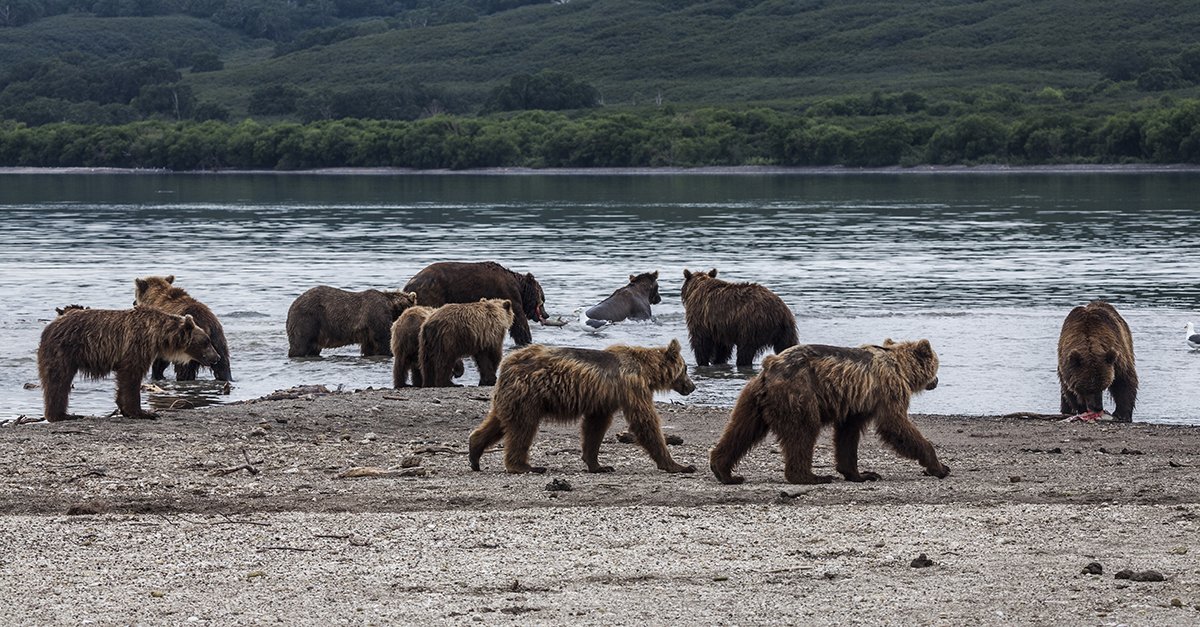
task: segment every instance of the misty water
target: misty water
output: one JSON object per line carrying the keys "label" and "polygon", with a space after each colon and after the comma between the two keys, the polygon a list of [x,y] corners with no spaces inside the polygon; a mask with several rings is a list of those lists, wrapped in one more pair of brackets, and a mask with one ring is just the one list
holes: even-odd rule
{"label": "misty water", "polygon": [[[163,393],[143,393],[143,405],[165,407],[181,399],[198,405],[254,398],[288,386],[315,384],[352,389],[391,386],[391,359],[359,357],[356,346],[326,351],[320,359],[288,359],[285,320],[290,303],[311,286],[396,289],[433,261],[493,261],[539,278],[552,319],[600,301],[635,273],[659,270],[662,299],[651,322],[620,323],[594,335],[575,325],[532,328],[537,343],[600,348],[616,343],[661,347],[676,337],[683,343],[697,391],[687,398],[665,393],[661,398],[692,404],[730,405],[755,369],[693,366],[679,293],[683,270],[718,270],[723,280],[760,282],[780,296],[796,315],[801,342],[851,346],[928,337],[941,357],[940,387],[914,398],[913,413],[972,414],[1057,413],[1056,342],[1063,319],[1072,307],[1099,299],[1113,303],[1132,327],[1141,386],[1134,420],[1200,424],[1200,354],[1187,348],[1183,326],[1196,316],[1200,279],[1200,175],[1193,172],[1014,173],[903,173],[883,174],[583,174],[321,175],[303,174],[0,174],[0,419],[42,416],[41,391],[24,387],[37,381],[36,350],[40,334],[57,307],[75,302],[95,308],[129,308],[136,278],[166,274],[219,315],[231,346],[234,383],[226,395],[203,369],[200,382],[162,382]],[[71,412],[105,415],[114,409],[114,381],[78,378],[70,400]],[[477,375],[470,363],[461,384],[476,385]]]}

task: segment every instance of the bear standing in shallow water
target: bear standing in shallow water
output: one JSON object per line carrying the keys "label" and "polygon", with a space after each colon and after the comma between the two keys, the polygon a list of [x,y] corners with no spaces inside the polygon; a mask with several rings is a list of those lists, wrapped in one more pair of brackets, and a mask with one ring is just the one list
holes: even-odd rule
{"label": "bear standing in shallow water", "polygon": [[[393,370],[393,388],[399,388],[405,386],[410,372],[413,387],[422,387],[423,380],[419,366],[419,346],[420,328],[434,308],[421,306],[413,306],[406,310],[395,322],[392,327],[391,349],[394,357]],[[460,358],[455,363],[453,369],[453,378],[462,377],[465,371],[463,362]]]}
{"label": "bear standing in shallow water", "polygon": [[534,345],[514,351],[505,358],[492,400],[492,408],[482,425],[471,434],[469,459],[473,470],[480,471],[479,461],[486,448],[504,438],[504,466],[508,473],[545,472],[546,468],[529,465],[529,451],[542,419],[571,422],[582,418],[582,457],[590,472],[611,472],[613,467],[599,465],[598,454],[603,437],[618,410],[622,412],[638,443],[656,463],[659,469],[669,472],[694,472],[694,466],[681,466],[671,458],[653,402],[653,393],[670,389],[684,395],[690,394],[696,388],[688,376],[678,340],[663,348],[612,346],[602,351]]}
{"label": "bear standing in shallow water", "polygon": [[327,286],[318,286],[307,291],[294,301],[288,311],[286,327],[289,344],[288,357],[319,356],[322,349],[358,344],[361,356],[391,356],[391,328],[394,321],[408,308],[415,304],[415,293],[369,289],[362,292],[350,292]]}
{"label": "bear standing in shallow water", "polygon": [[[220,359],[210,367],[217,381],[231,381],[230,355],[227,342],[221,324],[209,308],[192,297],[184,290],[173,285],[175,278],[172,274],[166,277],[148,277],[144,279],[135,279],[135,305],[145,305],[175,315],[190,315],[198,326],[205,330],[218,353]],[[182,365],[174,364],[177,381],[194,381],[200,364],[194,360]],[[156,380],[163,379],[168,361],[161,359],[155,359],[150,376]]]}
{"label": "bear standing in shallow water", "polygon": [[1127,324],[1112,306],[1105,302],[1097,301],[1088,305],[1074,308],[1065,319],[1058,344],[1058,373],[1061,391],[1060,411],[1064,414],[1098,413],[1103,411],[1103,392],[1108,389],[1117,406],[1112,415],[1115,421],[1131,422],[1137,395],[1138,385],[1131,332]]}
{"label": "bear standing in shallow water", "polygon": [[710,455],[711,470],[723,484],[740,484],[744,478],[731,474],[738,461],[770,432],[776,435],[784,458],[786,481],[799,484],[828,483],[833,477],[815,475],[812,470],[814,448],[822,427],[832,426],[837,471],[850,481],[879,480],[877,472],[858,472],[858,446],[863,431],[872,423],[878,436],[902,456],[919,461],[929,474],[943,479],[951,470],[939,462],[933,447],[906,417],[911,395],[937,387],[938,358],[928,341],[895,343],[888,339],[882,346],[851,348],[803,344],[763,359],[763,371],[742,389],[721,439]]}
{"label": "bear standing in shallow water", "polygon": [[496,373],[503,355],[503,344],[506,331],[512,324],[514,309],[510,301],[498,299],[482,299],[474,303],[453,303],[442,306],[429,313],[419,332],[418,360],[423,387],[453,387],[452,374],[463,357],[472,357],[480,374],[479,386],[490,386],[496,384]]}
{"label": "bear standing in shallow water", "polygon": [[133,418],[153,418],[154,414],[143,411],[140,405],[140,384],[155,359],[160,358],[179,364],[194,360],[206,366],[215,364],[220,357],[208,335],[190,316],[176,316],[143,305],[127,310],[67,309],[43,330],[38,350],[38,369],[44,397],[45,418],[51,422],[82,417],[67,414],[68,399],[73,379],[78,372],[97,379],[115,371],[117,388],[116,401],[121,414]]}
{"label": "bear standing in shallow water", "polygon": [[441,262],[432,264],[419,272],[405,285],[404,290],[417,293],[417,305],[439,307],[451,303],[472,303],[482,299],[505,299],[512,303],[514,315],[508,331],[517,346],[529,345],[532,341],[529,320],[543,322],[546,318],[544,307],[545,297],[542,288],[531,273],[521,275],[491,261],[474,263],[456,262]]}
{"label": "bear standing in shallow water", "polygon": [[751,366],[755,357],[770,345],[777,354],[798,343],[798,339],[794,315],[780,298],[765,287],[754,283],[730,283],[716,278],[718,271],[714,268],[708,273],[693,273],[684,269],[684,282],[681,292],[690,343],[698,365],[723,364],[727,362],[735,346],[737,350],[736,366],[741,367]]}

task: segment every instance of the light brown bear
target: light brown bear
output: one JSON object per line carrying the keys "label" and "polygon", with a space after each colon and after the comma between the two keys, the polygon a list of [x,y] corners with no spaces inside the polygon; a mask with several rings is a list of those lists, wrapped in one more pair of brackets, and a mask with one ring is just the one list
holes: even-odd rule
{"label": "light brown bear", "polygon": [[736,366],[751,367],[756,356],[768,347],[772,347],[777,354],[797,344],[798,338],[794,315],[780,298],[764,286],[753,283],[730,283],[717,278],[716,268],[707,273],[692,273],[685,268],[681,294],[690,343],[698,365],[726,364],[736,346],[737,352]]}
{"label": "light brown bear", "polygon": [[322,349],[358,344],[361,356],[391,356],[391,327],[395,320],[407,309],[416,303],[416,294],[411,292],[368,290],[361,292],[350,292],[327,286],[318,286],[307,291],[295,300],[289,308],[286,324],[289,347],[288,357],[319,356]]}
{"label": "light brown bear", "polygon": [[[419,366],[419,336],[420,328],[428,316],[436,308],[421,306],[413,306],[406,310],[392,326],[391,349],[394,357],[393,372],[393,388],[405,387],[410,371],[413,387],[422,387],[422,378]],[[460,358],[454,363],[453,378],[462,377],[465,371],[463,362]]]}
{"label": "light brown bear", "polygon": [[[135,279],[135,298],[134,305],[146,305],[174,315],[191,315],[196,324],[205,329],[219,356],[219,361],[210,366],[216,381],[231,381],[230,355],[222,325],[209,308],[189,295],[186,291],[173,285],[175,278],[172,274],[166,277],[148,277],[144,279]],[[183,365],[175,364],[174,368],[177,381],[194,381],[200,364],[193,361]],[[151,369],[151,378],[157,380],[164,378],[165,370],[169,362],[162,359],[156,359]]]}
{"label": "light brown bear", "polygon": [[677,464],[670,456],[653,401],[653,393],[670,389],[684,395],[690,394],[695,388],[687,373],[679,342],[673,339],[666,348],[646,348],[617,345],[601,350],[553,347],[534,345],[514,351],[505,358],[493,396],[491,411],[480,427],[471,434],[469,456],[472,469],[478,472],[480,458],[487,448],[503,438],[505,455],[504,464],[508,473],[545,472],[545,467],[532,467],[529,462],[529,450],[543,418],[567,423],[581,418],[582,457],[590,472],[611,472],[613,467],[599,465],[598,454],[603,437],[618,410],[622,412],[638,443],[662,470],[669,472],[694,472],[694,466]]}
{"label": "light brown bear", "polygon": [[828,483],[833,477],[815,475],[812,470],[813,451],[822,427],[832,426],[837,471],[850,481],[879,480],[878,473],[858,470],[858,446],[863,431],[872,423],[878,436],[902,456],[919,461],[929,474],[943,479],[951,470],[939,462],[933,447],[906,417],[911,395],[937,387],[938,358],[928,341],[894,343],[889,339],[881,346],[868,345],[854,348],[802,344],[763,359],[763,370],[742,389],[725,431],[710,455],[711,470],[723,484],[740,484],[744,478],[731,474],[738,461],[770,432],[776,436],[784,459],[786,481],[799,484]]}
{"label": "light brown bear", "polygon": [[1112,415],[1115,421],[1131,422],[1138,389],[1138,384],[1131,331],[1126,322],[1110,304],[1098,300],[1086,306],[1075,307],[1067,316],[1062,327],[1057,350],[1061,398],[1060,409],[1063,414],[1096,413],[1103,411],[1103,392],[1108,389],[1115,403],[1115,409]]}
{"label": "light brown bear", "polygon": [[453,303],[441,306],[430,313],[420,328],[418,358],[423,387],[453,387],[452,376],[455,362],[465,357],[472,357],[480,374],[479,386],[490,386],[496,384],[496,373],[501,361],[505,335],[513,323],[513,306],[508,299],[484,299],[471,303]]}
{"label": "light brown bear", "polygon": [[66,309],[43,329],[38,350],[38,369],[44,397],[45,418],[51,422],[82,417],[67,413],[68,399],[73,379],[78,372],[97,379],[115,371],[117,385],[116,402],[121,415],[132,418],[154,418],[154,414],[142,410],[140,404],[140,384],[155,359],[162,358],[177,364],[194,361],[209,367],[218,361],[219,354],[204,329],[197,325],[191,316],[176,316],[143,305],[128,310]]}

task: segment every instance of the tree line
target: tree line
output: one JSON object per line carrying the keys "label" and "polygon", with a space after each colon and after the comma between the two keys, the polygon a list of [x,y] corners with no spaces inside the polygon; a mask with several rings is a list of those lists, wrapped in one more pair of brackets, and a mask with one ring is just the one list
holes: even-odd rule
{"label": "tree line", "polygon": [[113,126],[55,123],[35,127],[9,121],[0,123],[0,166],[162,168],[174,170],[259,169],[288,170],[335,167],[393,167],[427,169],[462,169],[492,167],[625,167],[773,165],[866,167],[968,164],[1161,163],[1200,163],[1200,100],[1164,100],[1149,109],[1091,118],[1073,114],[1029,116],[1010,122],[979,112],[942,120],[881,117],[858,129],[821,118],[766,109],[677,111],[668,105],[643,114],[595,112],[577,119],[556,112],[526,111],[508,117],[466,118],[442,114],[414,121],[348,119],[266,125],[249,120],[233,125],[218,121],[149,121]]}

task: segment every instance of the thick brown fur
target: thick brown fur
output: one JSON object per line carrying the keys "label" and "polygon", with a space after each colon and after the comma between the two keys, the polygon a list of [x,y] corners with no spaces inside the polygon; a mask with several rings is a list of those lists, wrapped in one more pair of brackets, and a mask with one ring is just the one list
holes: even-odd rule
{"label": "thick brown fur", "polygon": [[911,395],[937,386],[938,358],[928,341],[895,343],[888,339],[883,345],[848,348],[818,345],[800,345],[764,359],[762,372],[748,383],[741,392],[722,437],[710,455],[710,467],[721,483],[740,484],[744,478],[731,474],[734,467],[747,452],[770,432],[776,436],[785,461],[785,480],[800,484],[828,483],[833,477],[812,474],[813,449],[823,426],[832,426],[837,471],[850,481],[878,480],[878,473],[858,470],[858,445],[863,431],[872,423],[878,436],[901,456],[919,461],[928,474],[943,478],[951,471],[939,462],[933,447],[906,417]]}
{"label": "thick brown fur", "polygon": [[480,374],[479,386],[490,386],[496,383],[496,373],[501,361],[505,334],[512,324],[514,308],[508,299],[482,299],[473,303],[455,303],[444,305],[431,312],[421,326],[419,336],[419,361],[423,387],[453,387],[452,376],[455,362],[469,356],[473,358]]}
{"label": "thick brown fur", "polygon": [[756,356],[768,347],[772,347],[777,354],[797,344],[798,338],[794,315],[782,300],[767,288],[755,283],[730,283],[716,278],[718,271],[714,268],[708,273],[693,273],[684,269],[684,282],[681,292],[690,343],[698,365],[726,364],[736,346],[737,352],[736,366],[742,367],[751,366]]}
{"label": "thick brown fur", "polygon": [[614,291],[608,298],[587,310],[586,315],[589,319],[617,322],[628,319],[639,320],[647,320],[652,318],[651,305],[662,302],[657,281],[659,273],[655,271],[638,275],[629,275],[629,284]]}
{"label": "thick brown fur", "polygon": [[[219,361],[210,366],[216,381],[232,381],[228,346],[222,326],[216,317],[207,306],[193,298],[183,289],[173,286],[174,276],[170,275],[166,277],[148,277],[144,279],[135,279],[135,298],[134,305],[146,305],[174,315],[190,315],[198,325],[208,333],[210,340],[220,356]],[[177,381],[192,381],[196,379],[199,363],[194,360],[184,364],[173,364]],[[151,378],[157,380],[164,378],[165,370],[169,362],[162,359],[156,359],[152,367]]]}
{"label": "thick brown fur", "polygon": [[513,320],[508,331],[517,346],[529,345],[533,339],[528,325],[530,320],[541,322],[546,319],[544,307],[545,297],[542,288],[531,273],[521,275],[491,261],[474,263],[456,262],[441,262],[430,265],[414,276],[404,287],[404,292],[417,292],[417,305],[438,307],[450,303],[472,303],[482,299],[507,299],[512,303],[514,312]]}
{"label": "thick brown fur", "polygon": [[[406,310],[392,326],[391,349],[394,357],[393,374],[393,388],[405,387],[410,371],[413,387],[422,387],[422,378],[419,366],[419,334],[421,326],[434,308],[421,306],[413,306]],[[463,361],[460,359],[455,362],[453,373],[454,378],[462,377],[465,371]]]}
{"label": "thick brown fur", "polygon": [[208,335],[190,316],[175,316],[147,306],[138,306],[128,310],[68,309],[48,324],[42,333],[38,351],[38,369],[44,397],[45,417],[51,422],[81,417],[67,414],[68,400],[72,382],[77,373],[97,379],[116,372],[116,402],[121,414],[133,418],[146,418],[155,416],[142,410],[140,404],[140,384],[155,359],[161,358],[177,363],[195,360],[207,366],[218,361],[219,355]]}
{"label": "thick brown fur", "polygon": [[488,417],[470,437],[470,462],[473,470],[480,470],[479,459],[487,448],[504,438],[505,469],[510,473],[545,472],[544,468],[529,465],[529,449],[543,419],[570,423],[582,417],[582,457],[590,472],[612,472],[612,468],[598,463],[600,444],[617,411],[621,410],[638,443],[662,470],[669,472],[694,472],[695,467],[679,465],[670,457],[653,400],[653,393],[671,389],[687,396],[696,388],[687,373],[679,342],[674,339],[667,348],[612,346],[602,351],[534,345],[511,352],[504,360]]}
{"label": "thick brown fur", "polygon": [[382,291],[371,289],[360,292],[350,292],[328,286],[318,286],[307,291],[295,300],[289,308],[286,325],[289,344],[289,357],[319,356],[322,349],[358,344],[361,356],[391,356],[391,326],[404,311],[415,304],[416,295],[408,291]]}
{"label": "thick brown fur", "polygon": [[1103,392],[1108,389],[1116,405],[1113,415],[1114,420],[1130,422],[1136,401],[1138,385],[1131,331],[1126,322],[1110,304],[1098,301],[1073,309],[1065,319],[1058,343],[1058,373],[1061,391],[1060,412],[1067,414],[1102,411]]}

